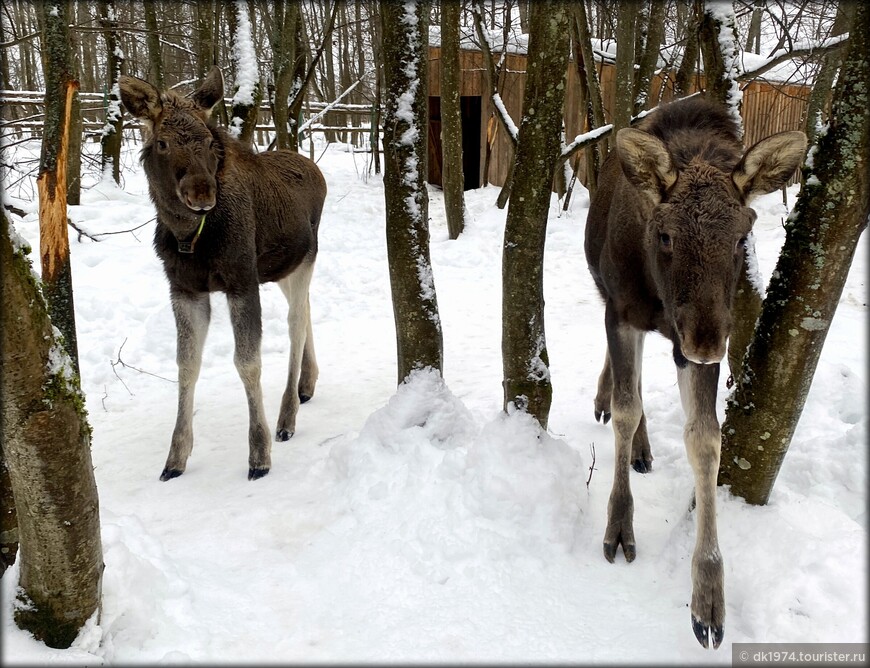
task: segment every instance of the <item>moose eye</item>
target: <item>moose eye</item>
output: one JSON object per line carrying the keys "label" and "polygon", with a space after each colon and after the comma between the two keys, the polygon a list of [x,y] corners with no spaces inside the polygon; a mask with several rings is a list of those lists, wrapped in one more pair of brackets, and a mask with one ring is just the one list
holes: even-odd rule
{"label": "moose eye", "polygon": [[742,237],[737,241],[735,250],[738,251],[744,250],[746,247],[747,241],[747,237],[743,236],[745,237]]}
{"label": "moose eye", "polygon": [[660,243],[663,249],[669,250],[671,247],[671,240],[670,236],[666,233],[659,233],[659,239]]}
{"label": "moose eye", "polygon": [[165,151],[168,149],[168,145],[164,140],[160,139],[158,139],[156,143],[159,151]]}

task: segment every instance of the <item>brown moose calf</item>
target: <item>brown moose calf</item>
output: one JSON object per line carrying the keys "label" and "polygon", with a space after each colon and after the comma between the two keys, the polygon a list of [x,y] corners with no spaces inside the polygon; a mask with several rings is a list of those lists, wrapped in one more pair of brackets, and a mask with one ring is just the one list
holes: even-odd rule
{"label": "brown moose calf", "polygon": [[262,400],[260,347],[262,332],[259,283],[277,282],[289,303],[290,356],[288,378],[277,423],[276,438],[282,441],[293,436],[299,404],[312,397],[318,373],[314,349],[309,304],[309,287],[317,253],[318,228],[327,188],[317,165],[293,151],[274,151],[257,154],[216,126],[209,115],[212,108],[223,96],[223,79],[219,68],[213,68],[199,89],[188,98],[171,91],[161,92],[149,83],[131,76],[120,77],[121,98],[128,112],[146,122],[148,137],[140,154],[157,214],[154,245],[168,278],[177,331],[178,410],[168,458],[159,479],[165,481],[183,474],[193,443],[192,421],[194,392],[210,317],[210,292],[226,292],[235,343],[234,361],[245,390],[249,413],[249,479],[257,479],[269,473],[271,444]]}

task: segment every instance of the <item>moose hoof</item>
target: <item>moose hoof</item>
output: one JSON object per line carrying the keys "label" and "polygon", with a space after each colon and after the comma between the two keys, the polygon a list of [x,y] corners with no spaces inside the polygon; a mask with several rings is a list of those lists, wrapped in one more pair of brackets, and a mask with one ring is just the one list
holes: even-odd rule
{"label": "moose hoof", "polygon": [[276,441],[280,442],[284,442],[289,440],[293,436],[295,432],[289,431],[285,429],[278,429],[276,433]]}
{"label": "moose hoof", "polygon": [[164,468],[161,474],[159,479],[162,481],[167,481],[174,478],[181,476],[184,471],[177,469]]}
{"label": "moose hoof", "polygon": [[622,544],[626,562],[630,563],[636,558],[636,548],[634,544],[625,544],[620,536],[614,541],[605,540],[603,544],[603,550],[605,558],[611,563],[614,563],[617,551],[620,544]]}
{"label": "moose hoof", "polygon": [[724,626],[715,626],[711,627],[702,622],[693,615],[692,618],[692,627],[696,638],[701,645],[705,648],[709,648],[709,643],[712,639],[713,648],[718,649],[724,637]]}
{"label": "moose hoof", "polygon": [[595,417],[596,421],[603,423],[601,424],[606,424],[610,421],[611,417],[611,412],[607,411],[603,411],[595,410]]}
{"label": "moose hoof", "polygon": [[633,461],[632,465],[635,471],[644,474],[652,471],[652,462],[646,460],[642,458],[638,458]]}
{"label": "moose hoof", "polygon": [[300,403],[304,404],[305,403],[309,401],[312,397],[312,394],[302,393],[300,392],[298,396],[299,396]]}
{"label": "moose hoof", "polygon": [[249,480],[254,480],[259,479],[263,477],[269,473],[270,468],[259,468],[253,467],[249,468],[248,477]]}

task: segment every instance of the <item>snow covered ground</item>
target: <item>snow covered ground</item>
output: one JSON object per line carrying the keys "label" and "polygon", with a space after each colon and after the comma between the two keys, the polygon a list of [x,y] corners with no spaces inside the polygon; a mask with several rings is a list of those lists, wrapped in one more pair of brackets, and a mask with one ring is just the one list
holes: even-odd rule
{"label": "snow covered ground", "polygon": [[[719,536],[726,566],[726,640],[717,652],[701,649],[690,628],[690,562],[696,529],[688,509],[693,481],[682,443],[682,416],[669,344],[655,334],[646,338],[644,398],[655,462],[651,475],[632,474],[638,556],[633,564],[605,562],[601,547],[613,465],[612,428],[594,422],[592,401],[604,353],[603,307],[588,274],[582,248],[588,195],[579,188],[566,214],[552,201],[546,252],[546,325],[554,393],[548,437],[538,439],[528,417],[502,414],[500,259],[505,212],[495,208],[496,188],[466,192],[470,221],[460,240],[448,241],[441,191],[430,187],[432,258],[444,335],[445,383],[424,372],[396,391],[395,343],[384,235],[384,201],[380,177],[366,176],[363,157],[333,144],[318,161],[330,184],[311,299],[320,376],[315,397],[301,408],[295,437],[273,446],[273,471],[260,481],[247,481],[247,410],[232,359],[233,342],[223,295],[216,295],[196,402],[194,451],[183,477],[160,483],[176,409],[174,326],[165,279],[151,245],[153,211],[134,147],[126,147],[123,189],[91,179],[70,218],[90,235],[141,228],[92,240],[71,238],[82,381],[93,431],[93,458],[100,499],[105,567],[103,617],[85,628],[71,650],[51,650],[14,626],[11,615],[18,567],[4,575],[0,602],[3,663],[143,664],[201,662],[415,662],[730,663],[733,642],[867,642],[867,237],[862,239],[802,417],[768,506],[751,507],[719,490]],[[287,371],[286,304],[276,285],[264,286],[263,382],[268,420],[275,421]],[[784,237],[782,197],[776,192],[758,202],[757,247],[762,274],[769,276]],[[18,232],[38,248],[35,184],[8,180],[3,198],[29,213],[13,221]],[[724,372],[719,404],[724,413]]]}

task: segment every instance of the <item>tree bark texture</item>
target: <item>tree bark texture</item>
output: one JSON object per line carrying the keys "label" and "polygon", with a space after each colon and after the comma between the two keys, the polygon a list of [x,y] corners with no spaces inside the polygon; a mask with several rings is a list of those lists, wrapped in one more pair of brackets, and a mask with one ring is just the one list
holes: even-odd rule
{"label": "tree bark texture", "polygon": [[3,372],[0,378],[3,400],[2,433],[3,458],[8,468],[17,516],[20,550],[19,604],[15,612],[16,623],[51,647],[68,648],[86,621],[100,609],[103,564],[97,491],[90,451],[90,432],[76,374],[70,369],[69,360],[56,338],[43,298],[24,252],[13,247],[8,220],[0,216],[0,263],[3,273],[0,325]]}
{"label": "tree bark texture", "polygon": [[506,411],[512,405],[533,415],[544,429],[547,425],[552,394],[544,325],[543,264],[548,212],[556,159],[559,155],[568,50],[568,8],[565,2],[551,1],[531,3],[530,33],[523,115],[519,132],[512,194],[508,209],[504,238],[502,276],[502,339],[504,407]]}
{"label": "tree bark texture", "polygon": [[675,79],[675,93],[679,98],[688,94],[697,68],[700,49],[699,42],[700,22],[703,15],[703,0],[688,0],[689,8],[686,30],[686,42],[681,61]]}
{"label": "tree bark texture", "polygon": [[40,248],[43,288],[52,322],[62,333],[65,347],[78,374],[78,357],[67,219],[67,175],[73,101],[78,83],[71,77],[70,52],[67,24],[66,5],[43,3],[43,45],[46,83],[45,120],[37,185],[39,201]]}
{"label": "tree bark texture", "polygon": [[379,4],[383,38],[382,49],[385,80],[384,119],[384,147],[385,161],[384,178],[387,248],[397,341],[398,383],[402,384],[412,370],[429,367],[443,371],[443,341],[429,251],[428,196],[425,182],[427,158],[428,90],[427,85],[428,3],[399,3],[384,1]]}
{"label": "tree bark texture", "polygon": [[457,2],[444,2],[441,7],[441,132],[443,158],[443,176],[442,180],[448,233],[451,239],[456,239],[464,229],[465,218],[462,129],[460,98],[459,21],[460,8]]}
{"label": "tree bark texture", "polygon": [[810,176],[786,225],[786,238],[770,283],[756,331],[744,360],[744,370],[726,406],[719,484],[730,485],[732,493],[754,504],[766,504],[798,423],[830,324],[836,311],[860,235],[866,227],[870,208],[870,34],[870,12],[867,4],[856,4],[848,50],[835,92],[829,128],[818,140]]}

